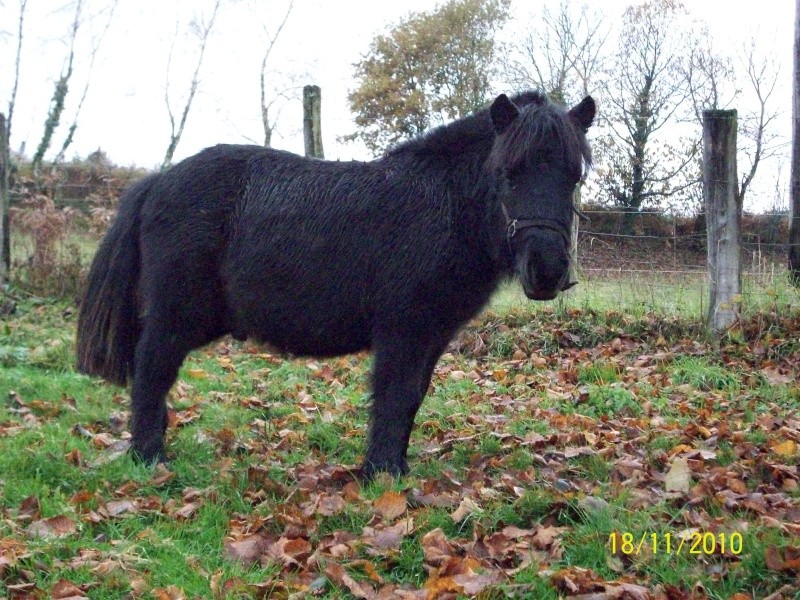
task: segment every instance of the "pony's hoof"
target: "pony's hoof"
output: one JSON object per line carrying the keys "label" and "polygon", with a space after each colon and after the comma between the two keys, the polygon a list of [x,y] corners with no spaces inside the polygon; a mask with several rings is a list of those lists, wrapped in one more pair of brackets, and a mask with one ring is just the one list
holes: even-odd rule
{"label": "pony's hoof", "polygon": [[152,465],[160,463],[167,464],[168,460],[166,453],[163,447],[153,449],[149,448],[140,448],[134,445],[132,445],[128,452],[134,461],[141,464]]}
{"label": "pony's hoof", "polygon": [[386,460],[382,461],[370,460],[365,460],[361,467],[361,478],[366,481],[371,481],[379,473],[384,472],[398,478],[408,474],[409,468],[406,461],[395,462]]}

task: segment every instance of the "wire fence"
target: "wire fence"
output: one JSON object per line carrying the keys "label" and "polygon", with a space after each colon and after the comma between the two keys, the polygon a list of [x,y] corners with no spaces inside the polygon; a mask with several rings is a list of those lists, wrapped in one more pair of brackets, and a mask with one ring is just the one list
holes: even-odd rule
{"label": "wire fence", "polygon": [[[704,318],[708,310],[709,280],[707,261],[707,237],[702,214],[690,216],[659,211],[643,211],[631,213],[622,209],[584,209],[590,220],[581,223],[578,238],[579,273],[583,285],[575,287],[566,302],[599,309],[680,314],[692,318]],[[744,313],[760,310],[788,310],[800,308],[800,293],[790,283],[787,270],[789,215],[785,213],[743,214],[741,225],[740,256],[742,287],[740,310]]]}

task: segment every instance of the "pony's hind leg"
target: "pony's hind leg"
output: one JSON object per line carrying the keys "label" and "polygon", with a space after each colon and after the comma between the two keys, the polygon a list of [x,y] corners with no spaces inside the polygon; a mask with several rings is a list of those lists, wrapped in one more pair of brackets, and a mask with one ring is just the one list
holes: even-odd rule
{"label": "pony's hind leg", "polygon": [[131,402],[131,419],[132,451],[135,457],[151,462],[165,460],[164,437],[168,420],[166,398],[188,353],[227,333],[225,302],[218,280],[210,266],[192,257],[187,257],[186,265],[196,266],[196,272],[187,267],[170,269],[162,265],[150,272],[143,290],[145,313],[142,320],[142,332],[135,350]]}
{"label": "pony's hind leg", "polygon": [[134,371],[131,395],[131,415],[132,451],[136,458],[147,462],[164,461],[166,457],[164,446],[164,436],[168,421],[166,401],[166,395],[177,377],[179,369],[190,349],[176,346],[180,336],[160,323],[151,322],[146,324],[136,348],[134,362]]}

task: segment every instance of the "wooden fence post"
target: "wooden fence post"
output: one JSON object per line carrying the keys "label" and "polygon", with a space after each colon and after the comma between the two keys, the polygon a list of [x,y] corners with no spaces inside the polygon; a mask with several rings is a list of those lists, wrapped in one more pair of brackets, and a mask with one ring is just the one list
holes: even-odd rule
{"label": "wooden fence post", "polygon": [[723,332],[733,324],[737,317],[737,305],[741,299],[740,237],[741,207],[738,191],[738,180],[736,158],[737,114],[736,110],[705,110],[703,114],[703,192],[707,224],[708,268],[710,289],[709,294],[708,325],[717,333]]}
{"label": "wooden fence post", "polygon": [[10,206],[8,185],[9,181],[8,171],[9,167],[8,163],[9,157],[9,141],[7,135],[6,119],[4,114],[0,112],[0,284],[4,283],[8,280],[10,269],[10,241],[9,218],[9,204]]}
{"label": "wooden fence post", "polygon": [[308,85],[303,87],[303,101],[304,119],[303,117],[305,154],[307,157],[324,158],[321,134],[321,90],[319,86],[313,85]]}

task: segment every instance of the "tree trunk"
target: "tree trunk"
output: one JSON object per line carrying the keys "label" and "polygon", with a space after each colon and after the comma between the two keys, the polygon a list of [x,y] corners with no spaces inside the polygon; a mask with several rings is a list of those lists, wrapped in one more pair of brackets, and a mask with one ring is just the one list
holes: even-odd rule
{"label": "tree trunk", "polygon": [[703,193],[706,209],[708,243],[709,299],[708,324],[714,332],[721,333],[728,329],[737,319],[737,307],[741,299],[740,241],[741,206],[738,192],[738,180],[736,158],[737,112],[733,110],[706,110],[703,115]]}
{"label": "tree trunk", "polygon": [[8,211],[9,207],[8,171],[9,167],[9,140],[7,134],[5,114],[0,113],[0,284],[5,283],[8,279],[10,268],[10,242],[9,219]]}
{"label": "tree trunk", "polygon": [[319,86],[313,85],[308,85],[303,87],[304,131],[305,153],[306,157],[324,158],[321,134],[321,90]]}
{"label": "tree trunk", "polygon": [[793,94],[792,110],[793,130],[792,143],[790,201],[791,205],[790,215],[791,219],[789,241],[789,265],[790,277],[795,286],[800,286],[800,0],[796,0],[794,47]]}

